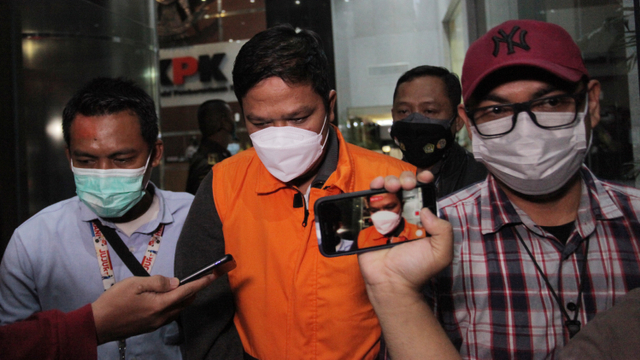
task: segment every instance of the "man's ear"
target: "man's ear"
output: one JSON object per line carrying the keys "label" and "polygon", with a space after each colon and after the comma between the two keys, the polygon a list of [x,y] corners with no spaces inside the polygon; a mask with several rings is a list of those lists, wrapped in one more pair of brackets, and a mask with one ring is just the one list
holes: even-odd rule
{"label": "man's ear", "polygon": [[590,124],[590,128],[593,129],[599,123],[600,119],[600,106],[599,99],[600,101],[601,88],[600,84],[598,80],[590,80],[587,86],[588,92],[588,109]]}
{"label": "man's ear", "polygon": [[67,158],[70,167],[71,169],[72,161],[70,154],[69,147],[66,147],[65,150],[65,154]]}
{"label": "man's ear", "polygon": [[452,129],[454,130],[454,134],[458,132],[460,130],[465,126],[464,120],[458,115],[454,120],[452,124]]}
{"label": "man's ear", "polygon": [[152,157],[150,160],[151,167],[155,167],[159,165],[161,161],[163,156],[163,152],[164,148],[163,141],[157,138],[156,142],[153,147],[152,151]]}
{"label": "man's ear", "polygon": [[[469,138],[472,139],[472,134],[471,127],[472,125],[466,113],[465,108],[463,104],[459,104],[457,108],[458,112],[458,117],[456,120],[456,122],[462,121],[467,130]],[[458,130],[462,128],[462,127],[461,123],[460,126]]]}

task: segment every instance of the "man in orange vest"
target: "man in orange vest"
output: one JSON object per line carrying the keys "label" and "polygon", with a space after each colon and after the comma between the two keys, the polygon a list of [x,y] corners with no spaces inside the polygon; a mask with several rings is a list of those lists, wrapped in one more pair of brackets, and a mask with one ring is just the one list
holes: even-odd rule
{"label": "man in orange vest", "polygon": [[417,239],[425,236],[425,232],[423,228],[409,222],[402,217],[402,202],[397,193],[383,193],[370,196],[367,201],[368,209],[373,226],[368,227],[362,230],[358,236],[358,248],[360,249]]}
{"label": "man in orange vest", "polygon": [[[209,349],[227,334],[224,330],[235,325],[240,336],[246,359],[374,359],[378,355],[380,332],[378,320],[368,299],[355,255],[327,259],[319,253],[315,227],[314,203],[320,197],[368,189],[370,181],[378,175],[399,175],[404,171],[416,172],[413,165],[346,143],[337,127],[333,126],[336,92],[329,87],[329,66],[319,38],[315,33],[284,25],[271,28],[256,35],[242,47],[235,61],[233,72],[234,90],[242,109],[243,117],[254,147],[217,163],[203,182],[212,185],[200,187],[181,235],[176,255],[176,275],[183,276],[226,253],[232,254],[239,264],[225,282],[223,278],[201,293],[192,307],[183,313],[182,321],[185,337],[184,354],[186,358],[213,357]],[[235,308],[221,304],[229,299],[234,299]]]}

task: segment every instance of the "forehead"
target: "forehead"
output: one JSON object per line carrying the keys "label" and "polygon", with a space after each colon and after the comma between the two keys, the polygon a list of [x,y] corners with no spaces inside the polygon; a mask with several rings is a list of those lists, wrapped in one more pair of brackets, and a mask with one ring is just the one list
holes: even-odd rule
{"label": "forehead", "polygon": [[573,92],[578,84],[564,80],[551,73],[546,70],[531,66],[512,66],[497,70],[486,76],[479,84],[470,99],[469,103],[473,103],[474,100],[482,100],[490,94],[502,93],[507,89],[507,91],[529,92],[532,93],[544,88],[562,90],[568,92]]}
{"label": "forehead", "polygon": [[443,80],[438,77],[432,76],[422,76],[401,84],[398,86],[396,98],[394,102],[418,102],[436,101],[449,103],[448,94]]}
{"label": "forehead", "polygon": [[554,85],[544,81],[536,80],[516,80],[503,83],[493,88],[484,96],[480,100],[499,98],[509,102],[522,102],[527,101],[541,97],[559,89]]}
{"label": "forehead", "polygon": [[88,116],[77,114],[70,126],[69,131],[71,148],[80,147],[90,147],[95,149],[105,147],[113,147],[121,144],[130,146],[128,147],[147,146],[141,132],[140,122],[136,114],[128,110],[116,113],[104,115]]}
{"label": "forehead", "polygon": [[250,89],[242,100],[242,105],[245,116],[253,116],[277,119],[284,114],[299,111],[301,107],[316,107],[323,104],[322,99],[314,90],[311,84],[290,84],[278,77],[270,77],[257,83],[254,87]]}

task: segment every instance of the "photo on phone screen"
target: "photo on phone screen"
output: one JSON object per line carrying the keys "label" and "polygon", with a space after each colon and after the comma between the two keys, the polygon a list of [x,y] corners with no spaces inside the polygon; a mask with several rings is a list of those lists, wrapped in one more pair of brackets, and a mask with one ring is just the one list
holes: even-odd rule
{"label": "photo on phone screen", "polygon": [[384,190],[369,190],[320,198],[315,205],[316,229],[320,250],[323,255],[329,257],[353,254],[374,249],[390,247],[403,242],[414,240],[428,236],[421,223],[420,216],[420,210],[424,207],[428,207],[435,215],[436,211],[436,193],[434,184],[420,184],[416,189],[394,193],[389,193]]}
{"label": "photo on phone screen", "polygon": [[208,265],[189,275],[184,278],[179,280],[181,286],[192,281],[199,279],[208,274],[215,273],[219,277],[236,268],[236,262],[232,255],[228,254],[221,258]]}

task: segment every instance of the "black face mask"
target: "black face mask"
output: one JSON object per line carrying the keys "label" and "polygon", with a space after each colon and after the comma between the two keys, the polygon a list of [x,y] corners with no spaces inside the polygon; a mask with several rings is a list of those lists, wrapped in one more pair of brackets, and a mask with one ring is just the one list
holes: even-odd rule
{"label": "black face mask", "polygon": [[403,153],[404,160],[419,168],[427,168],[435,164],[444,157],[445,152],[452,144],[454,140],[451,130],[451,125],[455,117],[449,120],[433,119],[426,117],[419,113],[414,113],[399,121],[393,123],[390,134]]}

